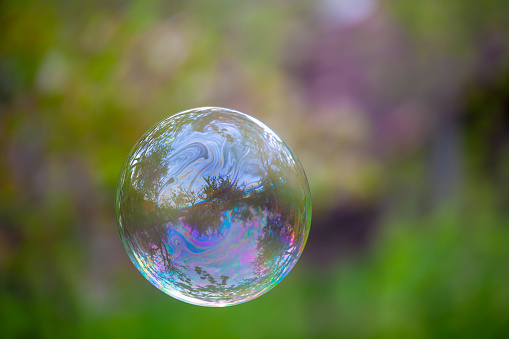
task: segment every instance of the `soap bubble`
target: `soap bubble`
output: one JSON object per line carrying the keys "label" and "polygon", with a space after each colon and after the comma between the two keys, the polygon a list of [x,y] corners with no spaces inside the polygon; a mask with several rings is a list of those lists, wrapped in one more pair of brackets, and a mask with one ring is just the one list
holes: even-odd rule
{"label": "soap bubble", "polygon": [[288,274],[302,253],[309,231],[311,215],[311,207],[308,183],[300,163],[286,144],[270,129],[259,121],[243,113],[223,108],[199,108],[185,111],[161,121],[146,133],[132,149],[121,172],[116,199],[117,221],[122,242],[129,256],[142,275],[160,290],[177,299],[193,304],[205,306],[227,306],[249,301],[265,293],[277,284]]}

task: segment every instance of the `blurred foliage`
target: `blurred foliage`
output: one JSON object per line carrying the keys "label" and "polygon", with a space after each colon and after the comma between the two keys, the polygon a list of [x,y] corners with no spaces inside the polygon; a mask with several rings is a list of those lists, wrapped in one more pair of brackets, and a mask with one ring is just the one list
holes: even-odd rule
{"label": "blurred foliage", "polygon": [[[161,335],[176,337],[417,337],[504,337],[509,335],[509,182],[509,121],[508,2],[503,0],[477,1],[384,1],[368,21],[366,32],[345,27],[346,35],[353,36],[363,58],[354,55],[351,62],[371,60],[367,72],[379,75],[375,86],[390,105],[403,103],[390,117],[404,124],[389,150],[376,130],[389,117],[379,114],[373,118],[354,102],[327,116],[334,109],[304,100],[307,82],[298,80],[300,58],[326,53],[312,48],[312,41],[328,40],[312,3],[287,1],[236,2],[228,0],[206,2],[9,0],[0,2],[0,330],[2,337],[140,337]],[[166,297],[144,280],[127,258],[116,232],[113,202],[120,168],[136,138],[156,122],[182,109],[201,106],[227,106],[256,116],[278,131],[301,159],[308,173],[317,217],[339,204],[382,206],[383,211],[369,248],[354,256],[334,258],[331,268],[305,250],[302,262],[273,292],[246,304],[220,310],[195,307]],[[459,153],[462,160],[461,189],[438,207],[427,194],[437,188],[429,176],[431,144],[450,120],[460,129]],[[391,42],[388,36],[405,37],[404,54],[381,54],[380,60],[369,59],[371,48]],[[313,246],[313,223],[307,247]],[[397,136],[398,129],[391,128],[386,135]],[[345,70],[363,66],[346,64]],[[408,98],[396,96],[401,90]]]}

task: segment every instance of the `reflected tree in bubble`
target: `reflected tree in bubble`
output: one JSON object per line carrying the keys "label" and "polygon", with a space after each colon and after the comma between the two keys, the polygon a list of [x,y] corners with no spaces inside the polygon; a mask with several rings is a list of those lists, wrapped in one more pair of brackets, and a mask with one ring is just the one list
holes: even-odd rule
{"label": "reflected tree in bubble", "polygon": [[299,162],[285,143],[273,132],[259,121],[242,113],[222,108],[202,108],[186,111],[164,120],[147,132],[133,148],[122,170],[118,186],[116,208],[120,235],[130,258],[142,274],[159,289],[176,298],[194,304],[206,306],[228,306],[248,301],[268,291],[286,276],[298,260],[308,236],[311,214],[311,209],[308,184]]}

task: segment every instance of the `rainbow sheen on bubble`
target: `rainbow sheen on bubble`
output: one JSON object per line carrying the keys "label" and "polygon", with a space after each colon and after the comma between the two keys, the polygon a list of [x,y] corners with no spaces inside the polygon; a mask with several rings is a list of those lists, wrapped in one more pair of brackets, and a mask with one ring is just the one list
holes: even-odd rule
{"label": "rainbow sheen on bubble", "polygon": [[290,149],[274,132],[261,122],[243,113],[223,108],[199,108],[182,112],[160,122],[147,132],[132,149],[121,172],[116,199],[116,215],[121,239],[130,258],[144,277],[160,290],[177,299],[193,304],[205,306],[229,306],[249,301],[265,293],[281,281],[293,267],[302,253],[308,236],[311,216],[311,205],[308,183],[301,165]]}

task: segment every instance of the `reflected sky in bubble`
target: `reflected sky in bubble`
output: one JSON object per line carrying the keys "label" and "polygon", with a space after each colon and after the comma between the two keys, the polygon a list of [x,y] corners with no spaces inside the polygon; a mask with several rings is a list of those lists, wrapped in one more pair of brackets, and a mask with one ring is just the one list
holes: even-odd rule
{"label": "reflected sky in bubble", "polygon": [[267,292],[284,278],[294,266],[302,252],[308,236],[311,217],[311,206],[308,184],[302,167],[287,145],[269,128],[257,120],[245,114],[224,108],[200,108],[182,112],[160,122],[145,134],[134,147],[126,160],[119,179],[116,203],[117,220],[122,241],[129,256],[141,273],[155,286],[169,295],[183,301],[202,306],[228,306],[248,301]]}

